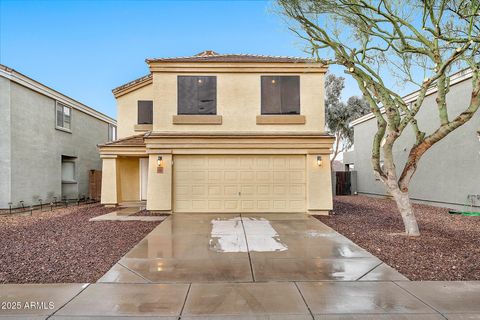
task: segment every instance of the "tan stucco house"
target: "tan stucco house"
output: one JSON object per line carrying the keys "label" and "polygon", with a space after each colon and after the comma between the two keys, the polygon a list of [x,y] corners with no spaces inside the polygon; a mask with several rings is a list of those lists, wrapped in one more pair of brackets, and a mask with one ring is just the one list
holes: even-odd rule
{"label": "tan stucco house", "polygon": [[194,56],[186,57],[147,59],[150,74],[112,90],[118,105],[118,140],[98,146],[103,160],[102,203],[106,205],[116,205],[128,202],[146,201],[147,210],[171,212],[291,212],[326,213],[332,209],[331,175],[329,157],[333,138],[324,132],[324,77],[327,67],[311,59],[252,55],[219,54],[212,51],[205,51]]}

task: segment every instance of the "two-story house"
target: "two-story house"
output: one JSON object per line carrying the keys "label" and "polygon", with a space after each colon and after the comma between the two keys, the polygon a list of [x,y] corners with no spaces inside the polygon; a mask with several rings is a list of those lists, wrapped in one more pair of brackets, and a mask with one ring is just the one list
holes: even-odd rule
{"label": "two-story house", "polygon": [[100,170],[102,165],[96,146],[115,139],[117,121],[9,67],[0,64],[0,209],[23,205],[30,206],[62,199],[74,199],[89,195],[89,182],[90,170]]}
{"label": "two-story house", "polygon": [[329,157],[333,138],[324,132],[324,77],[327,67],[311,59],[252,55],[217,54],[211,50],[189,57],[147,59],[151,74],[112,90],[117,101],[119,140],[99,147],[103,164],[102,189],[102,204],[109,205],[146,200],[147,210],[171,212],[293,212],[326,213],[332,209],[331,174]]}

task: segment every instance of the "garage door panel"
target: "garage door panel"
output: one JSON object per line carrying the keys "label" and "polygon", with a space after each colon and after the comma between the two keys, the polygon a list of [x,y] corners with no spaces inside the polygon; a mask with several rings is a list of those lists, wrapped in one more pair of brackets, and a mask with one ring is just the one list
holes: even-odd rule
{"label": "garage door panel", "polygon": [[272,182],[272,173],[268,171],[263,171],[257,171],[256,174],[256,182],[259,183],[267,183]]}
{"label": "garage door panel", "polygon": [[305,171],[290,171],[288,174],[289,181],[292,183],[303,183],[305,180]]}
{"label": "garage door panel", "polygon": [[255,178],[255,172],[253,171],[241,171],[240,174],[240,181],[243,182],[250,182],[254,180]]}
{"label": "garage door panel", "polygon": [[214,169],[218,168],[222,168],[224,167],[224,163],[225,159],[216,157],[208,157],[207,159],[208,163],[208,167]]}
{"label": "garage door panel", "polygon": [[255,201],[253,200],[241,200],[241,209],[244,210],[249,211],[255,209]]}
{"label": "garage door panel", "polygon": [[175,157],[174,166],[174,210],[178,212],[305,212],[306,189],[305,184],[305,155],[204,155],[180,155]]}
{"label": "garage door panel", "polygon": [[289,169],[305,169],[305,159],[300,158],[296,157],[298,158],[289,158]]}
{"label": "garage door panel", "polygon": [[274,170],[283,170],[288,169],[288,165],[287,158],[282,156],[278,156],[278,157],[273,158],[273,166]]}
{"label": "garage door panel", "polygon": [[223,186],[221,185],[209,185],[208,188],[208,194],[209,198],[213,197],[214,198],[218,198],[222,197],[223,193]]}
{"label": "garage door panel", "polygon": [[224,188],[224,195],[228,197],[237,197],[239,192],[238,189],[239,189],[237,185],[225,185]]}
{"label": "garage door panel", "polygon": [[261,210],[267,210],[271,208],[272,206],[272,201],[270,200],[258,200],[257,203],[257,208]]}
{"label": "garage door panel", "polygon": [[191,203],[191,208],[189,209],[196,210],[200,210],[200,211],[204,210],[208,208],[207,204],[207,200],[192,200]]}
{"label": "garage door panel", "polygon": [[254,168],[255,159],[251,156],[245,156],[240,158],[240,165],[239,167],[243,169],[250,169]]}
{"label": "garage door panel", "polygon": [[224,182],[229,183],[237,183],[238,181],[238,172],[234,171],[225,171],[224,174]]}
{"label": "garage door panel", "polygon": [[229,157],[224,159],[224,164],[225,168],[238,168],[239,166],[239,160],[241,160],[237,157]]}
{"label": "garage door panel", "polygon": [[206,176],[207,176],[206,172],[200,171],[187,171],[189,172],[184,172],[188,175],[185,177],[185,181],[200,182],[206,182]]}
{"label": "garage door panel", "polygon": [[304,209],[305,204],[304,200],[290,200],[289,203],[289,208],[294,209]]}
{"label": "garage door panel", "polygon": [[277,210],[279,209],[284,210],[282,209],[287,209],[287,201],[285,200],[273,200],[273,208]]}
{"label": "garage door panel", "polygon": [[257,185],[257,195],[260,197],[270,196],[271,192],[271,186],[269,185]]}
{"label": "garage door panel", "polygon": [[276,183],[284,183],[288,181],[288,172],[284,171],[273,172],[273,182]]}
{"label": "garage door panel", "polygon": [[176,194],[180,196],[188,196],[189,192],[189,186],[185,186],[183,185],[181,186],[176,186],[174,189]]}
{"label": "garage door panel", "polygon": [[226,200],[225,199],[224,204],[225,211],[238,210],[238,200]]}
{"label": "garage door panel", "polygon": [[291,184],[289,187],[289,192],[291,196],[298,196],[300,197],[304,195],[306,190],[305,189],[305,185],[301,184]]}
{"label": "garage door panel", "polygon": [[223,209],[223,201],[221,200],[208,200],[208,209],[214,211],[218,211]]}
{"label": "garage door panel", "polygon": [[193,185],[191,188],[191,192],[192,196],[206,196],[206,186],[204,185]]}
{"label": "garage door panel", "polygon": [[272,167],[272,163],[271,158],[263,157],[261,158],[257,158],[256,161],[256,168],[261,169],[271,169]]}
{"label": "garage door panel", "polygon": [[278,185],[273,185],[273,193],[275,196],[286,197],[288,193],[288,185],[284,185],[276,184]]}
{"label": "garage door panel", "polygon": [[200,156],[202,157],[196,157],[192,159],[184,158],[176,158],[175,161],[175,165],[180,166],[186,168],[205,168],[207,164],[207,160],[205,156]]}

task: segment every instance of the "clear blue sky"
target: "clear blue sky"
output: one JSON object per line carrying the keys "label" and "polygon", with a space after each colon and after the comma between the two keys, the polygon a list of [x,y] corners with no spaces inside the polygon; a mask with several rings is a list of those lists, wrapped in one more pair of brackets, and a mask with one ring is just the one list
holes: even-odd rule
{"label": "clear blue sky", "polygon": [[[145,57],[184,56],[192,55],[205,50],[212,50],[222,53],[242,53],[303,56],[301,41],[288,30],[281,18],[272,12],[272,3],[267,1],[37,1],[18,1],[0,0],[0,63],[8,66],[67,95],[111,116],[116,117],[115,101],[111,93],[111,89],[148,73]],[[344,97],[360,93],[353,80],[348,80]],[[342,69],[331,67],[333,73],[343,75]]]}

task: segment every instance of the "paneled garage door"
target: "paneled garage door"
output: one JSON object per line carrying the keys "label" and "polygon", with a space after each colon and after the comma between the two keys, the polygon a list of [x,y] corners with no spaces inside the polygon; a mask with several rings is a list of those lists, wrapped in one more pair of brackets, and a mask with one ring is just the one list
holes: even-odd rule
{"label": "paneled garage door", "polygon": [[176,155],[174,159],[174,211],[179,212],[304,212],[306,199],[305,155],[299,155]]}

